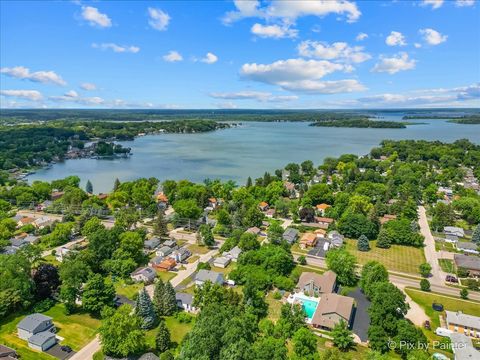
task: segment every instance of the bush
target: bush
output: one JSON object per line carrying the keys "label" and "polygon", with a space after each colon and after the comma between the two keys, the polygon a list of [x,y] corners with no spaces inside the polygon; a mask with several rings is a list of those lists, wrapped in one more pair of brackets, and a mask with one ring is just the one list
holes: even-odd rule
{"label": "bush", "polygon": [[306,257],[303,255],[302,255],[298,257],[298,263],[301,265],[305,265],[307,264]]}
{"label": "bush", "polygon": [[197,271],[204,269],[205,270],[211,270],[211,266],[210,263],[206,262],[199,262],[197,266]]}
{"label": "bush", "polygon": [[181,312],[178,312],[174,315],[177,320],[181,323],[191,323],[193,319],[193,316],[183,311],[179,311]]}
{"label": "bush", "polygon": [[422,291],[430,291],[430,282],[426,279],[422,279],[420,282],[420,287]]}
{"label": "bush", "polygon": [[293,290],[293,289],[295,285],[293,281],[289,278],[284,276],[277,276],[276,278],[275,276],[274,283],[275,287],[280,288],[278,289],[290,291]]}
{"label": "bush", "polygon": [[469,290],[478,291],[480,290],[480,282],[479,280],[471,279],[464,279],[466,280],[462,280],[462,284],[466,286]]}
{"label": "bush", "polygon": [[460,291],[460,295],[462,299],[468,299],[468,290],[464,288]]}
{"label": "bush", "polygon": [[280,300],[282,297],[281,293],[279,291],[275,291],[273,295],[273,298],[276,300]]}
{"label": "bush", "polygon": [[32,307],[33,312],[38,313],[46,312],[47,311],[55,305],[55,301],[52,299],[47,298],[35,304],[34,303],[33,309]]}

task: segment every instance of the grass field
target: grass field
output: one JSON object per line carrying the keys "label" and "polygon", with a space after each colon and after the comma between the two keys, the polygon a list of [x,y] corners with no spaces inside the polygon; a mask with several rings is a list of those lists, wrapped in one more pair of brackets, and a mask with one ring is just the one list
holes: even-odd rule
{"label": "grass field", "polygon": [[130,299],[133,300],[135,295],[144,287],[143,283],[126,284],[123,280],[119,280],[121,281],[118,281],[114,284],[115,288],[117,294],[125,296]]}
{"label": "grass field", "polygon": [[438,261],[440,266],[442,270],[448,273],[455,273],[455,268],[452,260],[448,259],[439,259]]}
{"label": "grass field", "polygon": [[177,275],[177,273],[173,272],[157,271],[157,277],[161,279],[163,282],[167,282],[169,281]]}
{"label": "grass field", "polygon": [[[52,317],[55,325],[58,331],[57,334],[65,339],[61,344],[71,346],[76,352],[94,338],[100,324],[100,320],[92,318],[89,314],[80,313],[71,315],[65,315],[64,304],[57,304],[44,314]],[[1,320],[0,325],[0,343],[1,343],[16,349],[22,360],[37,360],[55,359],[47,354],[35,352],[29,348],[27,342],[18,338],[17,335],[16,325],[29,313],[18,314],[18,313]]]}
{"label": "grass field", "polygon": [[[185,336],[192,328],[195,322],[195,319],[192,319],[192,322],[188,323],[180,323],[174,316],[164,317],[166,325],[170,332],[172,344],[172,347],[177,347],[181,342]],[[146,338],[147,344],[149,348],[154,349],[155,347],[155,339],[157,332],[157,328],[150,330],[146,333]]]}
{"label": "grass field", "polygon": [[191,244],[187,246],[187,249],[190,250],[191,253],[195,255],[196,254],[200,254],[202,255],[207,253],[211,250],[209,248],[203,245]]}
{"label": "grass field", "polygon": [[388,249],[376,248],[376,241],[370,241],[371,250],[367,252],[362,252],[357,249],[357,240],[346,239],[346,244],[347,250],[357,258],[358,263],[362,265],[369,261],[374,260],[380,262],[388,269],[394,271],[416,274],[418,274],[419,265],[425,262],[423,248],[418,248],[406,246],[393,245]]}
{"label": "grass field", "polygon": [[274,299],[273,295],[275,291],[270,291],[265,298],[265,300],[269,307],[268,308],[268,313],[267,318],[272,321],[275,322],[280,318],[280,313],[282,304],[281,300],[278,300]]}

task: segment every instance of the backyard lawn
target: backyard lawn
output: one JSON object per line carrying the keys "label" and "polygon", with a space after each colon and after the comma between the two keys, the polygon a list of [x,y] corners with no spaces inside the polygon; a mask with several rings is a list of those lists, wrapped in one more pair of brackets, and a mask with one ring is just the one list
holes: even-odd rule
{"label": "backyard lawn", "polygon": [[393,245],[388,249],[376,248],[376,241],[370,241],[371,250],[367,252],[362,252],[357,249],[357,240],[346,239],[346,244],[347,250],[357,258],[358,263],[362,265],[369,261],[374,260],[380,262],[389,270],[407,273],[418,274],[419,265],[425,262],[423,248],[418,248],[407,246]]}
{"label": "backyard lawn", "polygon": [[187,246],[187,249],[193,254],[200,254],[202,255],[207,253],[211,250],[209,248],[203,245],[191,244]]}
{"label": "backyard lawn", "polygon": [[163,282],[167,282],[169,281],[177,275],[178,274],[174,272],[158,271],[157,272],[157,277],[161,279]]}
{"label": "backyard lawn", "polygon": [[267,318],[272,321],[275,322],[280,318],[282,302],[279,300],[274,299],[273,294],[274,296],[275,291],[270,291],[265,298],[265,300],[268,305],[268,313]]}
{"label": "backyard lawn", "polygon": [[132,300],[134,300],[134,296],[144,287],[143,283],[126,284],[123,280],[119,280],[121,281],[118,281],[114,284],[115,288],[117,294],[122,295]]}
{"label": "backyard lawn", "polygon": [[[73,350],[77,351],[93,339],[100,325],[100,321],[87,314],[81,313],[70,315],[65,315],[64,304],[57,304],[43,314],[51,316],[58,331],[57,334],[65,339],[61,344],[71,346]],[[0,324],[0,343],[4,344],[13,348],[21,355],[22,360],[43,360],[54,358],[47,354],[35,352],[29,348],[27,342],[18,338],[16,326],[28,313],[17,314],[5,318]]]}
{"label": "backyard lawn", "polygon": [[[195,318],[194,317],[190,323],[180,323],[174,316],[164,317],[168,329],[169,329],[171,337],[171,341],[176,344],[179,345],[185,336],[192,328],[195,322]],[[157,332],[157,328],[150,330],[146,333],[146,339],[148,347],[155,349],[155,339]]]}
{"label": "backyard lawn", "polygon": [[451,273],[455,273],[455,268],[452,260],[448,259],[438,259],[439,264],[441,268],[444,272]]}

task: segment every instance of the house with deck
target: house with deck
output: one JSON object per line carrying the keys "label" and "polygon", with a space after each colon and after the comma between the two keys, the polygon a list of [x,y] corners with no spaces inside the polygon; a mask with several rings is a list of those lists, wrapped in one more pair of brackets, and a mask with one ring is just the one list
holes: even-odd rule
{"label": "house with deck", "polygon": [[315,233],[311,232],[310,232],[303,234],[303,235],[299,243],[300,244],[300,248],[304,249],[315,246],[317,241],[317,237]]}

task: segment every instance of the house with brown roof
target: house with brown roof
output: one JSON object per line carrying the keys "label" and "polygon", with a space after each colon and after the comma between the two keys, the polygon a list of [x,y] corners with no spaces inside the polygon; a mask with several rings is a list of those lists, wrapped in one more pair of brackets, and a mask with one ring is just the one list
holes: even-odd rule
{"label": "house with brown roof", "polygon": [[313,232],[316,234],[317,238],[325,238],[327,233],[328,232],[324,229],[318,229]]}
{"label": "house with brown roof", "polygon": [[380,218],[380,222],[382,225],[387,222],[393,220],[394,220],[398,217],[395,215],[389,214],[385,214],[384,216]]}
{"label": "house with brown roof", "polygon": [[259,235],[261,231],[261,229],[257,227],[253,227],[249,228],[244,232],[249,233],[256,235]]}
{"label": "house with brown roof", "polygon": [[331,206],[325,203],[320,204],[316,205],[316,210],[319,215],[324,216],[327,209],[331,207]]}
{"label": "house with brown roof", "polygon": [[267,211],[269,208],[269,204],[266,202],[263,201],[259,203],[259,209],[262,211]]}
{"label": "house with brown roof", "polygon": [[300,248],[305,249],[308,247],[314,247],[316,244],[317,240],[317,236],[315,233],[309,232],[310,233],[305,233],[302,237],[299,243],[300,244]]}
{"label": "house with brown roof", "polygon": [[349,325],[351,320],[354,304],[354,299],[350,297],[339,295],[335,293],[329,293],[321,296],[319,303],[312,318],[311,325],[317,328],[331,330],[343,320]]}
{"label": "house with brown roof", "polygon": [[328,270],[323,274],[319,274],[312,272],[304,272],[301,274],[298,282],[296,288],[297,291],[312,295],[316,295],[328,293],[332,293],[336,287],[336,274],[332,271]]}
{"label": "house with brown roof", "polygon": [[31,217],[23,217],[17,221],[17,226],[21,227],[29,224],[33,224],[34,223],[36,219]]}
{"label": "house with brown roof", "polygon": [[64,194],[64,192],[62,191],[53,191],[51,194],[51,200],[56,200],[61,198]]}
{"label": "house with brown roof", "polygon": [[315,217],[315,221],[319,224],[327,227],[334,222],[334,220],[333,218],[323,217]]}
{"label": "house with brown roof", "polygon": [[165,259],[157,265],[154,267],[160,271],[169,271],[173,269],[176,265],[176,263],[175,259],[171,258],[167,258]]}

